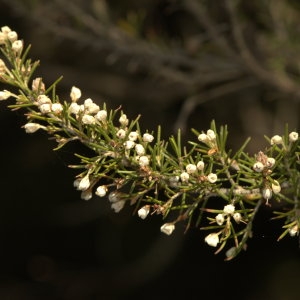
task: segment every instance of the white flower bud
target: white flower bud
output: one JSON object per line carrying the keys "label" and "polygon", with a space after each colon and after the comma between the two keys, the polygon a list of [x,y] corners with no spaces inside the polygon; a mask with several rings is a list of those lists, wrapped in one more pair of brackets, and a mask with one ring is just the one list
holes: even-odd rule
{"label": "white flower bud", "polygon": [[214,131],[210,129],[208,130],[207,131],[207,136],[210,141],[214,141],[216,139],[216,135]]}
{"label": "white flower bud", "polygon": [[12,42],[16,41],[18,38],[18,36],[16,32],[15,31],[11,31],[7,34],[7,38]]}
{"label": "white flower bud", "polygon": [[151,142],[155,139],[154,138],[151,134],[147,133],[146,133],[144,134],[143,135],[143,141],[146,142]]}
{"label": "white flower bud", "polygon": [[95,104],[91,98],[89,98],[84,101],[84,105],[85,113],[88,114],[94,114],[99,113],[97,112],[101,109],[100,108],[97,104]]}
{"label": "white flower bud", "polygon": [[276,180],[274,180],[271,185],[272,189],[272,191],[275,193],[273,194],[277,194],[280,193],[281,189],[281,187],[278,181]]}
{"label": "white flower bud", "polygon": [[76,102],[80,99],[81,95],[81,90],[78,88],[74,86],[71,88],[70,97],[72,101],[72,102]]}
{"label": "white flower bud", "polygon": [[225,205],[223,209],[224,214],[228,215],[232,215],[233,214],[235,210],[235,206],[231,204],[227,204],[229,205]]}
{"label": "white flower bud", "polygon": [[107,111],[105,110],[100,110],[100,112],[99,110],[95,116],[96,119],[102,122],[106,121],[107,117]]}
{"label": "white flower bud", "polygon": [[122,114],[120,118],[119,119],[120,124],[123,126],[127,126],[129,122],[129,121],[126,114]]}
{"label": "white flower bud", "polygon": [[192,174],[196,172],[197,170],[197,169],[196,165],[192,164],[188,164],[186,167],[186,170],[188,174]]}
{"label": "white flower bud", "polygon": [[82,116],[82,122],[83,124],[92,125],[96,123],[95,118],[93,116],[89,115],[86,115],[86,114]]}
{"label": "white flower bud", "polygon": [[272,196],[272,190],[269,188],[265,188],[262,190],[262,194],[263,198],[267,200],[268,201]]}
{"label": "white flower bud", "polygon": [[270,157],[267,158],[266,166],[269,168],[271,168],[275,165],[276,161],[274,158]]}
{"label": "white flower bud", "polygon": [[79,106],[76,102],[72,102],[69,107],[69,113],[77,115],[80,111],[80,104]]}
{"label": "white flower bud", "polygon": [[211,173],[207,175],[207,178],[210,183],[215,183],[217,180],[218,179],[216,174],[215,173]]}
{"label": "white flower bud", "polygon": [[45,84],[43,82],[41,77],[37,77],[39,78],[35,78],[32,82],[32,90],[35,91],[39,91],[44,92],[45,90]]}
{"label": "white flower bud", "polygon": [[144,145],[138,144],[136,144],[135,147],[136,153],[139,155],[144,155],[145,154],[145,150],[143,146]]}
{"label": "white flower bud", "polygon": [[50,98],[48,96],[44,95],[39,95],[37,98],[37,103],[38,105],[47,104],[51,104],[52,102]]}
{"label": "white flower bud", "polygon": [[119,129],[117,133],[116,134],[117,137],[121,139],[124,139],[126,135],[126,131],[123,129]]}
{"label": "white flower bud", "polygon": [[160,228],[160,231],[163,233],[167,235],[171,235],[175,229],[175,225],[172,223],[167,223],[163,224]]}
{"label": "white flower bud", "polygon": [[100,197],[104,197],[106,195],[107,191],[107,187],[104,185],[100,185],[102,186],[98,186],[96,190],[95,194]]}
{"label": "white flower bud", "polygon": [[254,171],[258,172],[262,172],[264,168],[264,165],[260,162],[255,162],[253,166]]}
{"label": "white flower bud", "polygon": [[123,208],[125,204],[125,200],[122,200],[115,202],[111,204],[111,208],[113,209],[115,213],[119,213]]}
{"label": "white flower bud", "polygon": [[7,99],[12,95],[9,91],[5,90],[4,91],[0,91],[0,100],[6,100]]}
{"label": "white flower bud", "polygon": [[148,205],[146,205],[144,206],[138,210],[138,215],[141,219],[145,219],[149,213],[150,211],[150,206]]}
{"label": "white flower bud", "polygon": [[87,190],[90,186],[90,184],[89,175],[87,175],[83,177],[80,181],[78,185],[77,189],[83,191]]}
{"label": "white flower bud", "polygon": [[289,233],[291,237],[292,235],[292,237],[296,235],[297,233],[298,235],[299,229],[299,228],[297,224],[295,225],[289,229]]}
{"label": "white flower bud", "polygon": [[25,131],[27,133],[33,133],[40,129],[41,128],[45,128],[45,127],[37,123],[34,123],[30,122],[24,125]]}
{"label": "white flower bud", "polygon": [[58,103],[53,103],[51,107],[52,112],[55,114],[59,114],[63,111],[63,107],[62,104]]}
{"label": "white flower bud", "polygon": [[45,104],[41,104],[39,107],[40,112],[44,114],[50,113],[51,111],[51,104],[49,103],[43,103]]}
{"label": "white flower bud", "polygon": [[142,167],[144,167],[149,165],[149,158],[146,156],[140,156],[139,159],[139,165]]}
{"label": "white flower bud", "polygon": [[138,137],[138,132],[134,131],[133,131],[129,133],[128,138],[130,141],[136,141]]}
{"label": "white flower bud", "polygon": [[125,141],[124,145],[126,150],[130,150],[131,149],[135,146],[135,142],[133,141],[128,140],[126,141]]}
{"label": "white flower bud", "polygon": [[217,233],[212,233],[210,234],[205,237],[205,241],[209,246],[216,247],[219,242],[219,237]]}
{"label": "white flower bud", "polygon": [[218,225],[222,225],[223,224],[225,219],[223,214],[219,213],[221,214],[218,214],[215,218],[216,221]]}
{"label": "white flower bud", "polygon": [[238,212],[237,212],[233,214],[233,218],[237,224],[238,223],[242,220],[242,217],[240,213]]}
{"label": "white flower bud", "polygon": [[182,182],[187,182],[189,179],[189,174],[187,172],[183,172],[180,174],[180,178]]}
{"label": "white flower bud", "polygon": [[199,161],[197,164],[197,169],[201,171],[203,170],[205,165],[203,161]]}
{"label": "white flower bud", "polygon": [[205,134],[203,133],[199,135],[198,138],[199,141],[205,143],[207,143],[209,140],[208,136]]}
{"label": "white flower bud", "polygon": [[284,143],[283,142],[283,141],[282,137],[278,135],[274,135],[271,139],[270,144],[271,142],[271,145],[277,144],[276,145]]}
{"label": "white flower bud", "polygon": [[12,50],[18,54],[22,51],[23,47],[23,42],[21,40],[17,40],[13,42],[12,45]]}
{"label": "white flower bud", "polygon": [[291,132],[289,135],[289,140],[290,142],[294,142],[298,140],[298,133],[296,132]]}
{"label": "white flower bud", "polygon": [[2,26],[4,27],[1,27],[1,32],[7,35],[10,31],[11,33],[11,31],[10,27],[6,26]]}

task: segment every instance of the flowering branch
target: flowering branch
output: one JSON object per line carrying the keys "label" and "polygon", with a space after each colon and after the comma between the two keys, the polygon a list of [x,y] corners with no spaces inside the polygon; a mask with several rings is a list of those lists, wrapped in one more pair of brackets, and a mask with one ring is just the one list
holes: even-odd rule
{"label": "flowering branch", "polygon": [[[186,221],[186,230],[192,226],[209,231],[204,240],[209,246],[217,247],[216,254],[226,248],[226,261],[234,258],[242,249],[246,249],[248,238],[252,236],[252,225],[261,204],[271,206],[271,200],[281,202],[282,211],[274,211],[275,217],[284,219],[283,232],[278,239],[282,238],[288,233],[292,236],[299,235],[300,217],[299,199],[300,193],[299,164],[299,140],[297,132],[289,132],[287,127],[284,136],[265,137],[270,146],[253,157],[244,152],[249,139],[234,153],[227,149],[226,142],[228,133],[226,125],[217,129],[215,122],[211,121],[211,128],[205,132],[192,129],[196,138],[185,146],[181,146],[181,135],[179,130],[176,137],[172,135],[167,142],[161,139],[161,127],[155,132],[141,132],[138,117],[134,120],[129,120],[121,108],[109,111],[104,103],[101,107],[88,98],[80,105],[81,91],[78,87],[72,86],[69,100],[61,100],[55,91],[60,78],[47,89],[41,77],[34,78],[34,74],[39,62],[33,62],[27,58],[30,47],[24,48],[23,41],[19,39],[17,34],[5,25],[0,31],[0,44],[3,57],[0,61],[0,80],[8,86],[12,86],[12,90],[0,91],[0,100],[15,99],[14,103],[7,106],[13,110],[22,109],[27,119],[24,129],[28,134],[44,129],[57,143],[56,151],[75,139],[94,152],[92,158],[76,153],[79,163],[69,167],[80,170],[74,181],[74,186],[80,193],[83,200],[90,200],[94,194],[101,198],[107,196],[113,210],[118,214],[126,204],[136,207],[134,211],[142,220],[153,214],[160,214],[164,222],[160,229],[164,234],[171,235],[178,222]],[[215,196],[223,200],[222,207],[214,203]]]}

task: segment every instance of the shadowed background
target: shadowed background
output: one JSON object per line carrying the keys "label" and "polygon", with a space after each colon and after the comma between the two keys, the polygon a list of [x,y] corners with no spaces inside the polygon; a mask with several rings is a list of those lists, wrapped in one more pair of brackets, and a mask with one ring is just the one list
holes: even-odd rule
{"label": "shadowed background", "polygon": [[[159,0],[153,1],[106,1],[102,0],[42,1],[0,0],[0,26],[9,25],[28,44],[32,44],[31,57],[42,61],[37,73],[49,84],[63,74],[64,78],[57,90],[62,99],[68,99],[71,86],[80,86],[84,98],[90,98],[101,106],[104,101],[113,110],[121,105],[130,119],[142,114],[140,123],[142,130],[156,130],[158,124],[162,126],[164,139],[181,129],[184,141],[195,139],[189,129],[207,130],[213,118],[218,126],[227,124],[229,129],[228,148],[237,149],[249,135],[253,137],[247,150],[254,154],[266,146],[264,135],[282,134],[287,121],[291,130],[299,129],[300,7],[297,1],[192,1]],[[299,299],[299,238],[287,238],[278,243],[277,239],[281,231],[281,223],[268,220],[273,215],[269,208],[263,207],[255,222],[253,238],[249,241],[248,249],[233,261],[225,263],[223,253],[215,257],[212,249],[204,243],[204,233],[193,227],[184,235],[184,224],[179,224],[172,236],[165,236],[158,231],[162,221],[159,215],[140,221],[129,206],[116,215],[110,208],[108,201],[95,197],[87,202],[80,199],[80,194],[72,188],[75,172],[66,166],[76,162],[73,152],[86,151],[75,143],[57,152],[51,151],[56,144],[41,132],[28,136],[21,127],[26,121],[21,112],[11,112],[1,102],[1,184],[2,188],[0,218],[0,299],[84,299],[128,299],[134,297],[145,299],[170,299],[181,297],[185,299],[218,299],[223,296],[239,299]]]}

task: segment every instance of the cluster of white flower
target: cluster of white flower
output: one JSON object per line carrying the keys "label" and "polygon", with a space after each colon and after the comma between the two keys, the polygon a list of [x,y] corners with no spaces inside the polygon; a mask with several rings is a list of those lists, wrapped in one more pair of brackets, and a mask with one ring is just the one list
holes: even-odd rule
{"label": "cluster of white flower", "polygon": [[72,102],[69,107],[69,113],[73,114],[78,118],[80,118],[82,123],[86,125],[93,125],[97,123],[98,122],[102,123],[106,121],[107,117],[107,111],[103,109],[101,110],[99,106],[93,102],[92,98],[85,99],[83,104],[78,104],[77,102],[81,97],[81,90],[74,86],[71,89],[70,95]]}
{"label": "cluster of white flower", "polygon": [[17,54],[20,54],[23,48],[23,41],[19,40],[18,39],[18,34],[14,31],[13,31],[7,26],[3,26],[2,28],[1,26],[0,37],[0,45],[1,45],[5,44],[8,39],[12,44],[11,47],[13,51]]}
{"label": "cluster of white flower", "polygon": [[214,131],[210,129],[208,129],[206,134],[204,133],[199,134],[198,139],[199,141],[204,143],[210,146],[214,146],[216,141],[216,135]]}

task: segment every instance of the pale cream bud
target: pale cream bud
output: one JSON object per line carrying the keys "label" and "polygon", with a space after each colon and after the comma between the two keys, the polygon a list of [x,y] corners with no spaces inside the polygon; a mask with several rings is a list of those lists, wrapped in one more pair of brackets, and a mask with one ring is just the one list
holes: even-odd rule
{"label": "pale cream bud", "polygon": [[98,111],[95,117],[97,120],[102,122],[106,121],[107,117],[107,111],[105,110],[101,110],[99,111]]}
{"label": "pale cream bud", "polygon": [[183,172],[180,174],[180,178],[182,182],[187,182],[189,179],[189,174],[187,172]]}
{"label": "pale cream bud", "polygon": [[189,164],[186,166],[186,170],[188,174],[192,174],[196,172],[197,170],[197,166],[193,164]]}
{"label": "pale cream bud", "polygon": [[80,104],[79,106],[76,102],[72,102],[69,107],[69,112],[70,114],[74,114],[77,115],[80,111]]}
{"label": "pale cream bud", "polygon": [[219,242],[219,237],[217,233],[212,233],[210,234],[205,237],[205,241],[209,246],[216,247]]}
{"label": "pale cream bud", "polygon": [[39,78],[35,78],[32,82],[32,90],[35,91],[45,92],[45,84],[43,82],[41,77],[37,77]]}
{"label": "pale cream bud", "polygon": [[274,135],[271,139],[270,144],[271,142],[271,145],[277,144],[276,145],[284,143],[283,142],[283,141],[282,137],[278,135]]}
{"label": "pale cream bud", "polygon": [[6,100],[12,95],[11,92],[10,92],[6,90],[2,90],[4,91],[0,91],[0,102],[2,100]]}
{"label": "pale cream bud", "polygon": [[95,118],[93,116],[89,115],[86,115],[86,114],[82,116],[82,123],[88,125],[92,125],[96,123]]}
{"label": "pale cream bud", "polygon": [[127,126],[129,122],[129,121],[126,114],[122,114],[119,119],[120,124],[123,126]]}
{"label": "pale cream bud", "polygon": [[253,166],[253,170],[257,172],[262,172],[264,169],[264,165],[260,162],[255,162]]}
{"label": "pale cream bud", "polygon": [[269,188],[265,188],[262,190],[262,194],[263,198],[267,200],[268,201],[272,196],[272,190]]}
{"label": "pale cream bud", "polygon": [[35,123],[30,122],[24,125],[25,131],[27,133],[33,133],[35,132],[41,128],[45,128],[46,127],[39,125],[41,124]]}
{"label": "pale cream bud", "polygon": [[225,219],[223,214],[218,214],[215,218],[216,221],[218,225],[222,225],[223,224]]}
{"label": "pale cream bud", "polygon": [[128,140],[126,141],[125,141],[124,145],[126,150],[130,150],[131,149],[135,146],[135,142],[133,141]]}
{"label": "pale cream bud", "polygon": [[12,45],[12,50],[18,54],[20,54],[23,48],[23,42],[21,40],[17,40],[13,42]]}
{"label": "pale cream bud", "polygon": [[210,141],[215,141],[216,137],[216,135],[214,131],[210,129],[208,130],[207,131],[207,136]]}
{"label": "pale cream bud", "polygon": [[74,102],[75,102],[79,100],[81,96],[81,90],[78,88],[74,86],[71,88],[70,97],[73,103]]}
{"label": "pale cream bud", "polygon": [[298,140],[298,133],[296,132],[291,132],[289,135],[289,140],[290,142],[294,142]]}
{"label": "pale cream bud", "polygon": [[78,185],[77,189],[83,191],[87,190],[90,186],[90,184],[89,175],[87,175],[83,177],[80,181]]}
{"label": "pale cream bud", "polygon": [[149,158],[146,156],[140,156],[138,162],[141,167],[144,167],[149,165]]}
{"label": "pale cream bud", "polygon": [[223,209],[224,214],[228,215],[232,215],[233,214],[235,210],[235,206],[231,204],[227,204],[229,205],[225,205]]}
{"label": "pale cream bud", "polygon": [[242,219],[242,217],[240,213],[238,212],[237,212],[233,214],[233,218],[238,224]]}
{"label": "pale cream bud", "polygon": [[281,189],[281,187],[278,181],[276,180],[274,180],[271,185],[272,189],[272,191],[275,193],[273,194],[277,194],[280,193]]}
{"label": "pale cream bud", "polygon": [[145,147],[144,149],[143,145],[139,144],[136,144],[135,147],[136,153],[139,155],[144,155],[145,153]]}
{"label": "pale cream bud", "polygon": [[52,112],[55,114],[59,114],[63,111],[63,107],[62,104],[58,103],[53,103],[51,107]]}
{"label": "pale cream bud", "polygon": [[209,140],[208,136],[205,134],[203,133],[199,135],[198,138],[199,141],[205,143],[207,143]]}
{"label": "pale cream bud", "polygon": [[207,175],[207,178],[210,183],[215,183],[217,180],[218,179],[217,174],[213,173],[211,173]]}
{"label": "pale cream bud", "polygon": [[201,171],[203,170],[205,165],[203,161],[199,161],[197,164],[197,169]]}
{"label": "pale cream bud", "polygon": [[150,205],[146,205],[142,207],[138,210],[138,215],[141,219],[145,219],[149,213],[150,211]]}
{"label": "pale cream bud", "polygon": [[171,235],[175,229],[175,225],[172,223],[167,223],[163,224],[160,228],[160,231],[163,233],[167,235]]}
{"label": "pale cream bud", "polygon": [[111,204],[111,208],[113,209],[115,213],[119,213],[123,208],[125,204],[125,200],[119,200],[121,201],[114,202]]}
{"label": "pale cream bud", "polygon": [[147,133],[146,133],[144,134],[143,135],[143,141],[146,142],[151,142],[155,139],[154,138],[151,134]]}
{"label": "pale cream bud", "polygon": [[98,186],[96,190],[95,194],[100,197],[104,197],[106,195],[107,191],[107,187],[104,185],[100,185],[102,186]]}
{"label": "pale cream bud", "polygon": [[133,131],[129,133],[128,138],[130,141],[136,141],[138,137],[138,132],[134,131]]}

